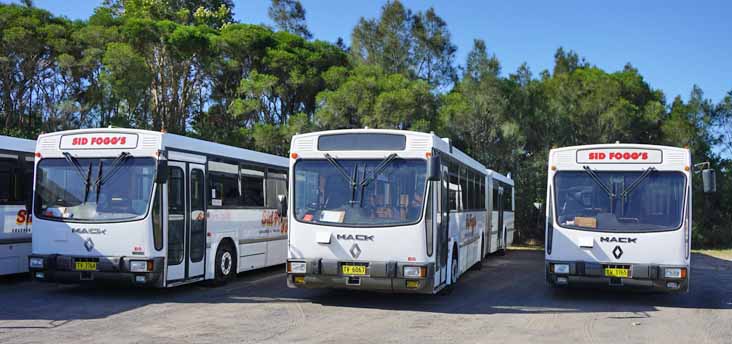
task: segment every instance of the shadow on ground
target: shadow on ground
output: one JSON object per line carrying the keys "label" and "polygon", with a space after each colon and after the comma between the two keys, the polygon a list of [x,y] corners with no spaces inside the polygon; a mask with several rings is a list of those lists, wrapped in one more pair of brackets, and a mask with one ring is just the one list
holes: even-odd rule
{"label": "shadow on ground", "polygon": [[552,289],[544,283],[543,251],[511,251],[504,257],[489,257],[481,271],[473,270],[466,273],[452,292],[441,295],[397,295],[345,290],[325,290],[287,289],[281,266],[240,274],[236,281],[223,287],[213,288],[200,285],[190,285],[169,289],[138,289],[115,286],[85,286],[46,284],[31,281],[23,277],[6,277],[0,280],[0,293],[2,300],[0,311],[0,330],[18,328],[53,328],[72,320],[97,319],[156,304],[202,304],[315,303],[327,307],[341,307],[452,314],[512,314],[606,312],[632,314],[621,318],[646,317],[660,307],[671,307],[709,309],[732,309],[732,262],[697,253],[692,257],[691,292],[682,294],[644,293],[598,289]]}

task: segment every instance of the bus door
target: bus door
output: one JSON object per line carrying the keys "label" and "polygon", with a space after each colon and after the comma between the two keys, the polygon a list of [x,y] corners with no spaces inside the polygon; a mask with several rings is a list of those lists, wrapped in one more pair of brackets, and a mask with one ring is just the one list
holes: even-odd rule
{"label": "bus door", "polygon": [[506,249],[504,226],[504,189],[501,185],[498,188],[498,195],[497,200],[498,204],[497,213],[498,218],[497,219],[498,241],[498,249]]}
{"label": "bus door", "polygon": [[204,264],[206,236],[206,221],[205,182],[204,165],[172,161],[168,163],[169,169],[167,204],[168,219],[167,224],[167,266],[167,278],[168,283],[203,277],[204,273]]}
{"label": "bus door", "polygon": [[434,214],[438,215],[433,217],[433,221],[436,221],[434,228],[436,228],[435,234],[436,238],[436,258],[435,281],[435,285],[441,285],[446,283],[447,277],[448,248],[449,240],[449,178],[447,166],[442,166],[442,177],[440,183],[440,187],[434,188],[435,192],[434,197],[437,210]]}

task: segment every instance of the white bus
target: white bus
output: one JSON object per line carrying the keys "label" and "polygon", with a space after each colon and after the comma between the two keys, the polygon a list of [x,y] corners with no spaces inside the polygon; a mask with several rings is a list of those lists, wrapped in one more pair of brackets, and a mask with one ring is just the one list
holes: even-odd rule
{"label": "white bus", "polygon": [[26,207],[31,197],[33,174],[33,154],[35,146],[35,141],[4,136],[0,136],[0,211],[2,218],[0,222],[0,275],[20,273],[27,272],[27,257],[31,251],[31,226],[32,218]]}
{"label": "white bus", "polygon": [[[554,286],[589,284],[646,288],[670,291],[687,291],[689,286],[691,235],[691,182],[693,167],[689,149],[662,146],[618,143],[614,144],[578,146],[550,150],[548,165],[545,260],[547,281]],[[706,180],[710,170],[704,170]]]}
{"label": "white bus", "polygon": [[171,134],[140,130],[110,128],[75,130],[41,135],[37,142],[34,214],[33,251],[28,264],[36,280],[70,283],[111,280],[142,286],[167,287],[208,279],[223,283],[242,271],[285,263],[287,222],[277,213],[278,195],[286,196],[288,159],[271,155]]}
{"label": "white bus", "polygon": [[[497,175],[455,148],[446,140],[431,134],[397,130],[351,129],[297,135],[291,140],[289,218],[290,224],[287,273],[288,286],[294,288],[319,288],[324,287],[434,294],[447,286],[455,284],[459,276],[489,253],[504,248],[508,243],[504,231],[492,230],[493,199],[491,195]],[[499,199],[513,194],[505,187],[495,184]],[[512,216],[503,216],[507,227],[512,220]],[[513,185],[508,178],[500,178],[507,185]]]}

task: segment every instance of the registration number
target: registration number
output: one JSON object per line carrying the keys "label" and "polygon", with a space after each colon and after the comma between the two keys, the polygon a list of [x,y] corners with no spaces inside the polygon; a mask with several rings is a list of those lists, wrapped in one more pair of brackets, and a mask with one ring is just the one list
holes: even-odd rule
{"label": "registration number", "polygon": [[343,265],[342,268],[342,273],[345,275],[366,275],[366,266],[348,265]]}
{"label": "registration number", "polygon": [[75,270],[80,271],[96,271],[97,269],[97,263],[95,262],[75,262]]}
{"label": "registration number", "polygon": [[629,269],[621,268],[605,268],[604,271],[606,277],[613,277],[628,278],[629,276]]}

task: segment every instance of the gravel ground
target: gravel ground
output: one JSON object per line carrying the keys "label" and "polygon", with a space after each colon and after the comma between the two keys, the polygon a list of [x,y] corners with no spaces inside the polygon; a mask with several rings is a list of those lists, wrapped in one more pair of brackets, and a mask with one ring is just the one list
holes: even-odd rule
{"label": "gravel ground", "polygon": [[165,290],[156,290],[40,284],[18,276],[0,279],[0,343],[194,343],[208,342],[333,343],[401,343],[408,342],[431,343],[533,342],[560,343],[654,343],[661,342],[732,343],[732,262],[697,253],[692,257],[691,290],[688,294],[633,293],[615,290],[582,289],[554,290],[544,284],[542,251],[509,251],[505,257],[489,257],[482,270],[468,271],[451,294],[433,296],[380,294],[330,290],[300,290],[286,288],[282,266],[243,274],[233,283],[219,288],[194,285]]}

